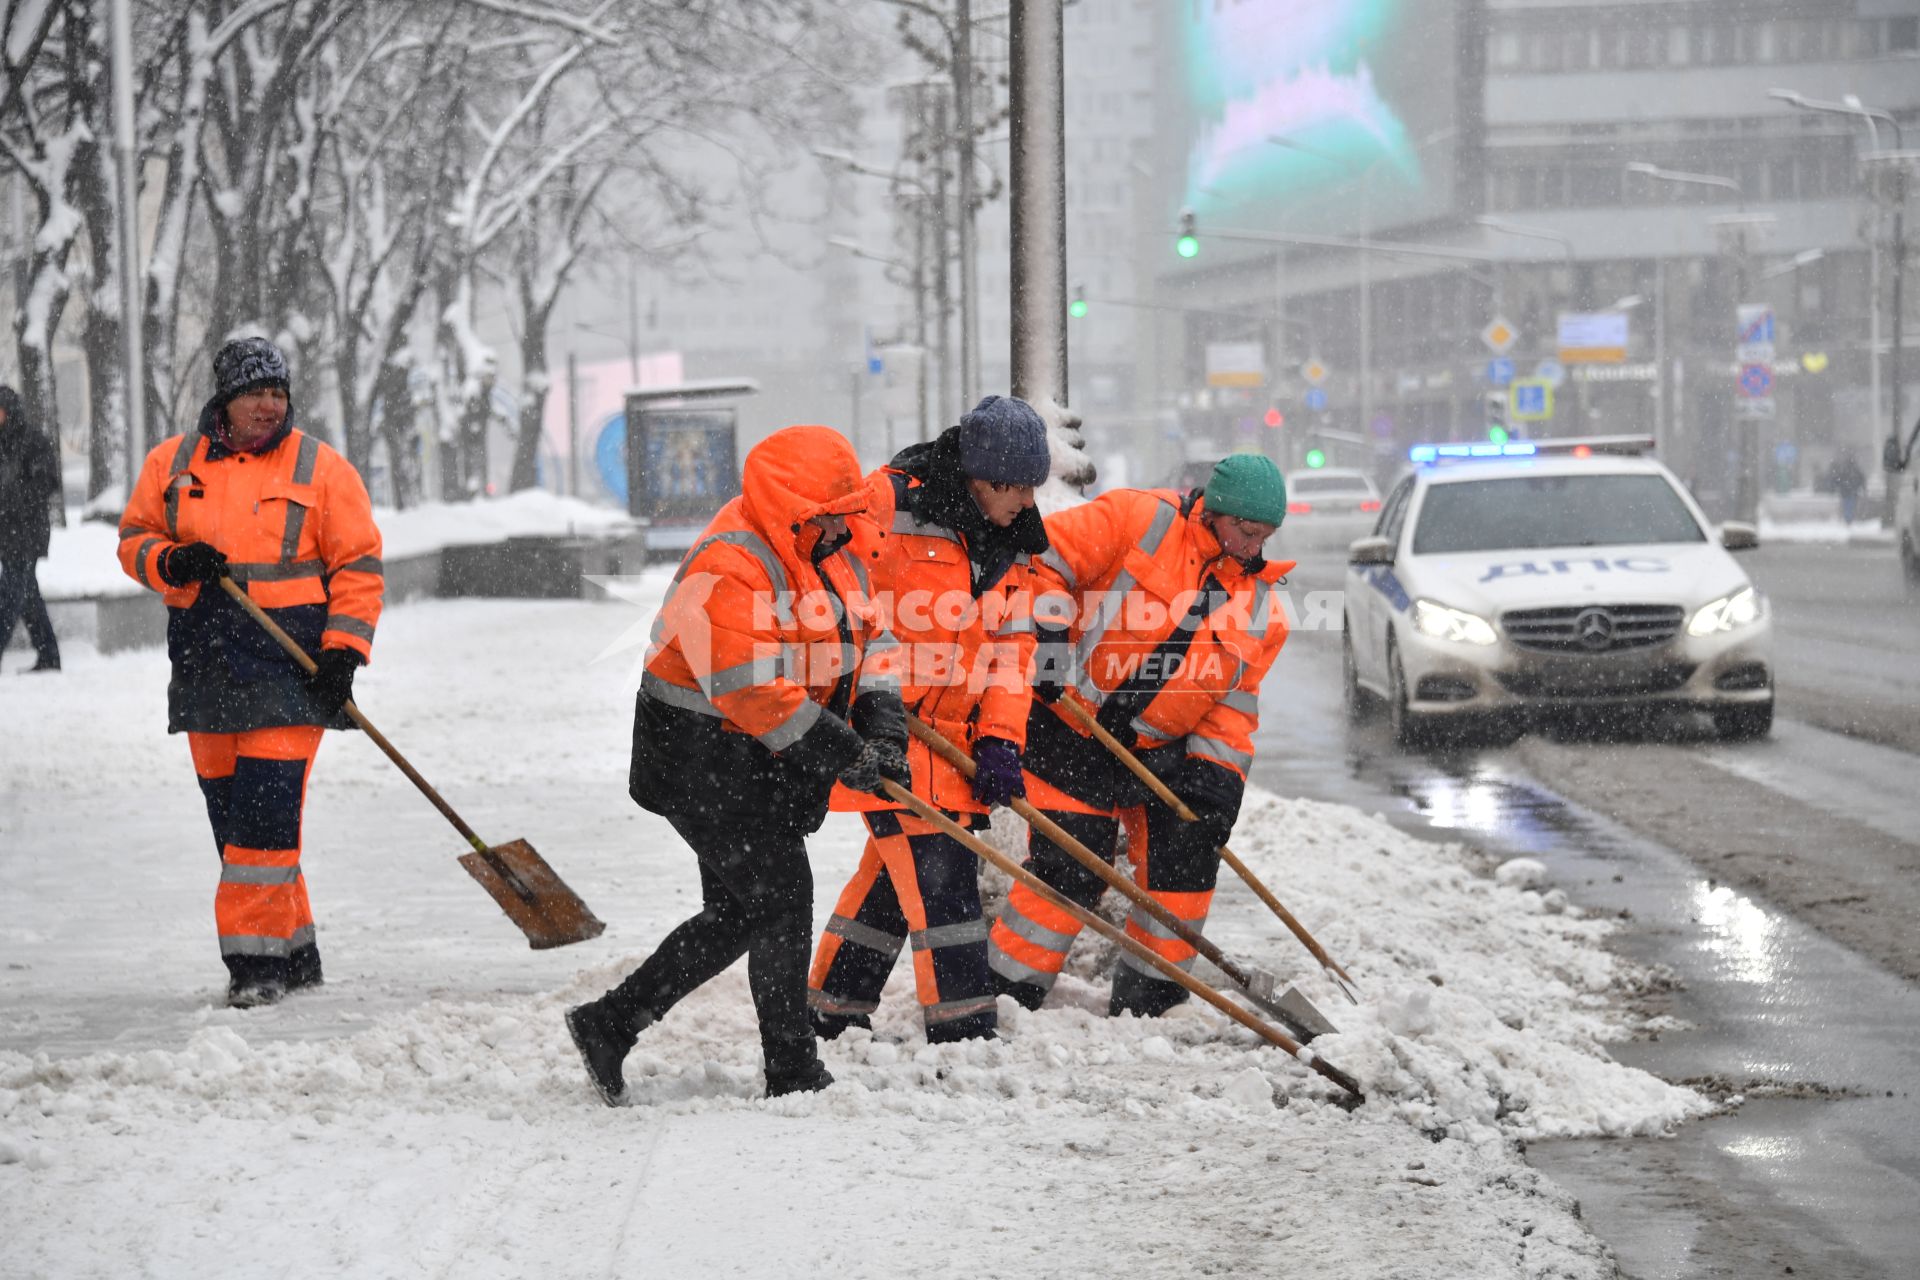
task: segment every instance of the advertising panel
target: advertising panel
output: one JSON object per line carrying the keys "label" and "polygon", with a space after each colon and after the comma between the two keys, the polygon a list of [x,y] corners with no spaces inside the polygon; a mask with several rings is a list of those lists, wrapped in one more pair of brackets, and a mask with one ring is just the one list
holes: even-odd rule
{"label": "advertising panel", "polygon": [[1443,217],[1454,208],[1460,51],[1458,0],[1171,0],[1161,6],[1160,174],[1170,230],[1184,208],[1195,214],[1199,267],[1264,249],[1208,240],[1208,228],[1351,236]]}
{"label": "advertising panel", "polygon": [[[729,500],[740,492],[735,436],[735,411],[731,408],[695,409],[658,409],[630,407],[626,418],[634,425],[628,440],[628,509],[632,515],[650,520],[655,528],[684,525],[696,532]],[[661,545],[650,535],[649,546]]]}

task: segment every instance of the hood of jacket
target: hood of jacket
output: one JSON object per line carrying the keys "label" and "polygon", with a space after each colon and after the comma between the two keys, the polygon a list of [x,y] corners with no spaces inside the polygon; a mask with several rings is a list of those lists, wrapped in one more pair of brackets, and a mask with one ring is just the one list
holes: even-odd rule
{"label": "hood of jacket", "polygon": [[794,425],[773,433],[749,451],[743,467],[741,500],[748,518],[765,540],[794,569],[812,565],[821,530],[807,522],[817,514],[851,515],[866,509],[868,498],[855,449],[838,431],[820,425]]}

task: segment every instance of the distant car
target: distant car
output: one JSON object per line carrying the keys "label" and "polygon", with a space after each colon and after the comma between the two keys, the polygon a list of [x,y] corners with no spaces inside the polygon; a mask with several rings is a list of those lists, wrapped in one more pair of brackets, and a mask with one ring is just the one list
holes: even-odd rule
{"label": "distant car", "polygon": [[1372,530],[1382,506],[1380,492],[1370,477],[1359,470],[1335,468],[1292,471],[1286,475],[1287,515],[1280,536],[1282,545],[1289,550],[1332,547],[1343,548]]}
{"label": "distant car", "polygon": [[1415,743],[1448,726],[1502,735],[1538,710],[1668,703],[1706,710],[1723,739],[1758,738],[1770,732],[1774,706],[1771,623],[1767,603],[1729,552],[1759,545],[1753,526],[1727,522],[1716,539],[1705,516],[1670,471],[1617,438],[1494,446],[1495,458],[1442,457],[1441,449],[1466,454],[1468,446],[1421,446],[1412,451],[1416,467],[1389,495],[1374,534],[1351,544],[1346,578],[1343,665],[1349,710],[1359,717],[1376,697],[1386,701],[1397,741]]}

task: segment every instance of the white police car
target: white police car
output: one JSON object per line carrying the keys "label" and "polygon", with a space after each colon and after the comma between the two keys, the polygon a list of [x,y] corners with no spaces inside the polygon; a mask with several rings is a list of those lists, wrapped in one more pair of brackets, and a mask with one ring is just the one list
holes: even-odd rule
{"label": "white police car", "polygon": [[1659,702],[1705,709],[1724,738],[1756,738],[1770,732],[1773,708],[1771,628],[1766,602],[1728,552],[1758,545],[1753,526],[1728,522],[1716,540],[1707,519],[1672,473],[1648,456],[1650,438],[1609,437],[1581,440],[1417,446],[1409,453],[1415,468],[1389,494],[1373,535],[1350,544],[1343,651],[1348,708],[1358,717],[1374,696],[1387,702],[1396,741],[1412,744],[1437,729],[1473,726],[1496,735],[1517,729],[1530,710]]}

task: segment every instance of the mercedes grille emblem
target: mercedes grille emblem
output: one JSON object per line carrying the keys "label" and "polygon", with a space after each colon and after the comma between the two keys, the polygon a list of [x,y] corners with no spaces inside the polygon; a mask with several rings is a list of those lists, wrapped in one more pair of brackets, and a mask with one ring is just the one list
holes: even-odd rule
{"label": "mercedes grille emblem", "polygon": [[1590,651],[1600,651],[1611,647],[1614,629],[1613,620],[1607,611],[1595,608],[1584,611],[1576,617],[1574,624],[1575,637],[1584,648]]}

